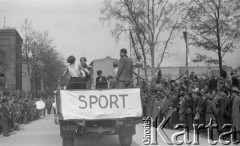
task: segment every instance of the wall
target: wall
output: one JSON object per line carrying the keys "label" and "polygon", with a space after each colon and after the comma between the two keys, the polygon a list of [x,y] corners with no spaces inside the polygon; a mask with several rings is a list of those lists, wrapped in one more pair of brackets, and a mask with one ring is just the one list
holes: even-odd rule
{"label": "wall", "polygon": [[103,76],[107,76],[106,77],[110,75],[114,76],[112,75],[114,75],[113,69],[114,70],[113,66],[113,62],[117,62],[119,61],[118,59],[114,59],[110,57],[106,57],[106,58],[95,60],[91,63],[91,64],[93,68],[92,84],[92,88],[95,88],[95,84],[97,76],[97,72],[98,70],[102,70],[103,74]]}
{"label": "wall", "polygon": [[2,60],[0,64],[0,72],[5,74],[5,79],[7,87],[6,88],[7,90],[11,90],[22,89],[22,77],[21,79],[22,73],[22,65],[21,67],[22,61],[22,51],[21,47],[22,43],[22,40],[20,36],[16,30],[12,29],[0,29],[0,52],[4,55],[0,55],[5,58],[3,59]]}

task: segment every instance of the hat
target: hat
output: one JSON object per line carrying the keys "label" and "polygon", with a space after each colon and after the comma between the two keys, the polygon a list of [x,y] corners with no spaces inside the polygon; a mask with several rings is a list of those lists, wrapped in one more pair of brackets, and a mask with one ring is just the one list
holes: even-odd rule
{"label": "hat", "polygon": [[8,102],[8,101],[5,97],[3,100],[2,98],[2,103]]}
{"label": "hat", "polygon": [[240,91],[237,87],[233,87],[232,90],[232,92],[239,93],[240,93]]}
{"label": "hat", "polygon": [[227,95],[228,93],[228,89],[225,87],[223,87],[219,90],[226,93]]}
{"label": "hat", "polygon": [[234,75],[235,73],[235,71],[233,71],[232,70],[231,75]]}

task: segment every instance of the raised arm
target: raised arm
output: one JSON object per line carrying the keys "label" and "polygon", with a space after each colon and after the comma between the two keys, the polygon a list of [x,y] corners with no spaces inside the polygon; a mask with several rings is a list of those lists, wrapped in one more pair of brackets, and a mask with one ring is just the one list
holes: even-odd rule
{"label": "raised arm", "polygon": [[67,75],[68,71],[68,67],[66,67],[63,73],[62,77],[65,77]]}
{"label": "raised arm", "polygon": [[123,71],[124,63],[124,59],[122,57],[119,62],[119,66],[118,71],[116,76],[116,80],[119,80],[119,78]]}

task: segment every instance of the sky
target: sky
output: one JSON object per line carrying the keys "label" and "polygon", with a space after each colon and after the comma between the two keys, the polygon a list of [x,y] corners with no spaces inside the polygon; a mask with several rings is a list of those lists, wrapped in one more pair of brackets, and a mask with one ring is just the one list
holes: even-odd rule
{"label": "sky", "polygon": [[[129,48],[129,40],[127,35],[122,37],[120,41],[116,42],[114,38],[112,37],[110,29],[111,28],[107,23],[103,24],[99,19],[101,16],[100,11],[103,6],[104,0],[0,0],[0,28],[3,27],[4,19],[2,18],[6,17],[6,27],[15,28],[20,32],[20,27],[25,19],[28,19],[32,21],[32,25],[35,30],[44,31],[49,31],[51,36],[54,38],[54,45],[56,45],[56,49],[66,58],[71,55],[75,55],[77,59],[84,56],[88,59],[88,63],[95,59],[106,58],[104,57],[110,56],[117,59],[119,58],[119,50],[122,48]],[[185,66],[185,45],[184,40],[179,37],[183,34],[178,33],[175,42],[169,46],[169,51],[173,56],[165,58],[162,66]],[[235,67],[240,66],[240,48],[239,50],[231,54],[226,55],[224,65],[229,65]],[[201,49],[190,48],[190,58],[194,58],[195,53]],[[194,66],[199,65],[190,62],[190,66]]]}

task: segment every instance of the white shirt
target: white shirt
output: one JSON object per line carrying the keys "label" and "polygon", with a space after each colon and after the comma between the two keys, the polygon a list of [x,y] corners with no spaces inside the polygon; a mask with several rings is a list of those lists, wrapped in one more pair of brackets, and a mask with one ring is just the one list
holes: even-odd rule
{"label": "white shirt", "polygon": [[118,67],[114,68],[114,77],[116,77],[118,71]]}
{"label": "white shirt", "polygon": [[79,66],[76,62],[74,67],[71,67],[70,65],[66,68],[68,68],[68,71],[71,77],[85,77],[85,75],[84,70],[83,72],[80,68],[79,70]]}

